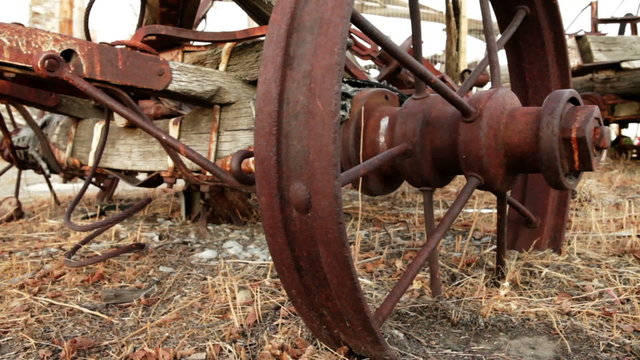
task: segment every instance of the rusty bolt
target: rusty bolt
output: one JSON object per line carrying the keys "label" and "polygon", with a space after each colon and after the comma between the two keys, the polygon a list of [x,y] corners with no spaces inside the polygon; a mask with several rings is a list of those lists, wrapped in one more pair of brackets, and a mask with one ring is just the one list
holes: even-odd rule
{"label": "rusty bolt", "polygon": [[595,149],[598,151],[602,151],[610,148],[611,144],[611,137],[610,130],[608,126],[599,126],[594,129],[593,138],[594,136]]}
{"label": "rusty bolt", "polygon": [[607,144],[598,144],[599,139],[596,136],[597,130],[601,125],[601,120],[600,112],[597,106],[587,105],[583,106],[571,106],[565,113],[563,117],[561,132],[563,148],[566,154],[565,158],[568,162],[569,171],[593,171],[597,160],[598,146]]}
{"label": "rusty bolt", "polygon": [[60,66],[60,64],[59,60],[53,57],[48,57],[44,59],[43,66],[46,71],[50,72],[54,72],[58,70]]}
{"label": "rusty bolt", "polygon": [[156,72],[157,76],[161,77],[165,74],[165,70],[163,68],[159,68]]}

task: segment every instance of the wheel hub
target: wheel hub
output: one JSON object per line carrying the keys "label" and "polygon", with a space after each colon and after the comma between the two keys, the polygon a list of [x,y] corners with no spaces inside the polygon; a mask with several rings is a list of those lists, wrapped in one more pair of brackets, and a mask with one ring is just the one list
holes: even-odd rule
{"label": "wheel hub", "polygon": [[503,87],[476,93],[467,101],[479,111],[473,119],[464,119],[458,111],[440,96],[432,95],[411,98],[401,105],[397,95],[386,89],[370,89],[360,92],[353,100],[349,119],[342,125],[342,146],[341,159],[342,169],[346,170],[399,144],[408,143],[412,146],[409,155],[388,164],[365,176],[360,188],[367,195],[380,195],[392,192],[405,180],[417,188],[436,188],[446,186],[456,175],[475,176],[483,180],[482,189],[501,194],[511,189],[518,174],[542,173],[549,186],[559,190],[575,189],[582,172],[594,170],[602,151],[610,146],[610,135],[596,106],[583,105],[580,97],[574,90],[558,90],[551,93],[541,107],[524,107],[512,91]]}

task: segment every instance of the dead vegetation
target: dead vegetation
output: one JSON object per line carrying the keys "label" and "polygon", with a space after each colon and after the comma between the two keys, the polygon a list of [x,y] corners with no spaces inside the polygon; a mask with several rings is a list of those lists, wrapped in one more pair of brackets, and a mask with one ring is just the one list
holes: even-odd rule
{"label": "dead vegetation", "polygon": [[[63,209],[52,206],[47,200],[25,205],[26,219],[2,226],[0,249],[0,359],[127,359],[131,360],[190,359],[338,359],[349,354],[333,352],[315,341],[300,321],[282,289],[271,262],[238,254],[226,245],[231,239],[243,249],[267,249],[260,226],[210,226],[209,234],[198,237],[195,225],[180,222],[178,198],[172,192],[157,190],[150,208],[96,239],[96,246],[79,251],[86,255],[112,245],[141,241],[148,244],[146,252],[124,256],[82,269],[65,268],[61,255],[84,235],[67,230],[62,223]],[[600,173],[586,175],[575,197],[564,254],[509,252],[507,279],[497,284],[492,276],[495,213],[493,197],[480,193],[475,195],[440,247],[445,293],[442,299],[430,298],[427,273],[420,274],[384,329],[389,341],[406,359],[533,359],[564,358],[571,359],[637,358],[640,354],[640,186],[637,179],[640,169],[636,162],[606,164]],[[363,288],[373,303],[380,302],[418,248],[424,236],[419,193],[406,188],[390,196],[374,199],[364,197],[361,207],[357,193],[347,192],[345,203],[349,232],[358,251],[357,262]],[[436,193],[437,209],[446,209],[459,186],[459,182]],[[221,254],[213,260],[193,256],[204,251]],[[96,211],[89,200],[77,214]],[[120,198],[122,204],[134,199]]]}

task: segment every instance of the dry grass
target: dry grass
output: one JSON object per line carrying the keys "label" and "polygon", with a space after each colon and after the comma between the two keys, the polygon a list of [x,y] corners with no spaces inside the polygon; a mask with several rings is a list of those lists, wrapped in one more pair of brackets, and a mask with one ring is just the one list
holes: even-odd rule
{"label": "dry grass", "polygon": [[[62,252],[83,236],[61,226],[62,209],[53,207],[46,201],[27,205],[27,219],[3,225],[0,246],[0,359],[333,359],[340,356],[315,341],[300,321],[282,289],[271,263],[233,259],[210,263],[194,262],[192,254],[205,248],[216,248],[229,237],[244,236],[260,243],[261,231],[257,224],[195,238],[193,225],[180,223],[176,213],[179,206],[171,193],[159,191],[152,206],[141,216],[136,216],[97,239],[97,243],[125,244],[139,239],[151,245],[145,253],[128,255],[83,269],[66,269],[60,260]],[[640,169],[637,163],[610,163],[600,173],[586,175],[574,201],[564,254],[509,252],[507,280],[495,285],[492,275],[495,213],[477,211],[495,206],[491,195],[480,193],[474,196],[440,248],[445,293],[442,299],[434,300],[429,296],[427,272],[420,274],[385,327],[385,334],[404,359],[510,358],[637,358],[640,354],[640,230],[640,185],[636,179]],[[355,243],[358,237],[358,267],[363,288],[372,303],[379,303],[420,245],[424,235],[419,194],[414,190],[404,189],[392,195],[375,199],[365,198],[361,208],[358,195],[350,191],[345,197],[349,231]],[[106,289],[149,289],[143,297],[129,304],[106,304],[101,296]],[[460,181],[436,193],[438,213],[445,210],[460,185]]]}

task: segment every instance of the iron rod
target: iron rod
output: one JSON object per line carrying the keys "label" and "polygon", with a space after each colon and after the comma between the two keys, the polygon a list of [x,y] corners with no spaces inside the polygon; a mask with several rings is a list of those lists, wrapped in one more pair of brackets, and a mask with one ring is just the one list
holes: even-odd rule
{"label": "iron rod", "polygon": [[535,229],[539,226],[541,219],[535,215],[525,206],[520,202],[511,196],[507,196],[507,204],[527,220],[526,221],[525,225],[529,228]]}
{"label": "iron rod", "polygon": [[504,278],[506,265],[505,261],[506,251],[507,229],[507,197],[506,193],[496,194],[497,202],[497,226],[496,269],[495,269],[497,278],[502,279]]}
{"label": "iron rod", "polygon": [[0,171],[0,176],[4,175],[4,174],[14,166],[13,164],[9,164],[6,166],[1,170]]}
{"label": "iron rod", "polygon": [[463,209],[466,203],[472,195],[476,188],[482,184],[483,180],[476,176],[469,176],[466,183],[429,238],[419,251],[393,288],[389,293],[375,313],[374,319],[379,326],[384,323],[395,307],[400,299],[412,283],[414,279],[421,270],[427,261],[430,254],[438,245],[456,218]]}
{"label": "iron rod", "polygon": [[[497,41],[497,45],[499,49],[503,49],[506,44],[515,33],[530,10],[526,7],[522,6],[518,8],[518,9],[513,19]],[[470,91],[476,81],[489,64],[489,60],[488,57],[484,57],[456,93],[460,96],[463,96]]]}
{"label": "iron rod", "polygon": [[480,0],[480,5],[482,17],[484,37],[485,36],[487,56],[489,61],[491,80],[491,88],[497,88],[502,86],[500,70],[500,63],[498,57],[498,48],[495,33],[493,29],[493,23],[491,15],[491,10],[489,0]]}
{"label": "iron rod", "polygon": [[[433,235],[435,228],[434,206],[433,201],[434,189],[430,188],[420,189],[423,195],[423,205],[425,226],[426,242],[428,242]],[[428,261],[430,276],[430,287],[433,298],[442,295],[442,284],[440,276],[439,255],[440,254],[437,245],[429,255]]]}
{"label": "iron rod", "polygon": [[[421,65],[423,62],[422,43],[421,17],[419,0],[409,0],[409,5],[412,34],[412,44],[413,56]],[[415,80],[415,91],[414,96],[420,96],[424,95],[426,90],[424,81],[416,77]]]}
{"label": "iron rod", "polygon": [[[23,118],[27,124],[33,131],[37,138],[40,144],[43,154],[48,161],[47,165],[49,165],[55,173],[60,174],[63,172],[62,168],[56,159],[48,139],[31,114],[22,104],[15,103],[11,103],[11,106],[18,110],[18,111]],[[44,171],[48,172],[48,169],[41,169]]]}
{"label": "iron rod", "polygon": [[476,109],[428,70],[419,62],[393,42],[362,15],[358,11],[354,10],[351,17],[352,23],[356,26],[366,35],[398,61],[402,65],[414,74],[415,77],[420,79],[462,113],[465,118],[472,118],[476,113]]}
{"label": "iron rod", "polygon": [[14,196],[17,200],[19,198],[21,182],[22,173],[22,169],[18,168],[16,181],[14,191]]}
{"label": "iron rod", "polygon": [[393,147],[345,171],[339,175],[337,182],[341,187],[349,184],[394,159],[407,153],[410,149],[409,143],[403,143],[403,144]]}
{"label": "iron rod", "polygon": [[62,205],[61,204],[61,202],[60,202],[49,178],[46,174],[43,174],[43,176],[50,192],[54,200],[54,203],[58,206]]}

